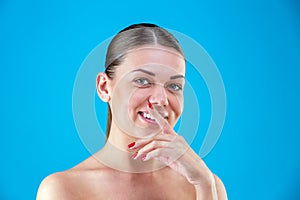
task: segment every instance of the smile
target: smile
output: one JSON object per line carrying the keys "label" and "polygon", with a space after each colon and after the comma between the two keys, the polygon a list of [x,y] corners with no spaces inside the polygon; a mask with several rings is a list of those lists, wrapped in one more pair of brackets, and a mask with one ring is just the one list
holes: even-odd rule
{"label": "smile", "polygon": [[139,114],[140,115],[144,118],[148,120],[155,121],[155,120],[152,116],[151,114],[144,112],[140,111],[138,112]]}

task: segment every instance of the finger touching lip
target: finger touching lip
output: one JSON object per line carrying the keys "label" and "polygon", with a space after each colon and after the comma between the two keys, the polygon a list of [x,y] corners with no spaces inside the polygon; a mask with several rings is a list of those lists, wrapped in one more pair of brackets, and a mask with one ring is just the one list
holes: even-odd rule
{"label": "finger touching lip", "polygon": [[148,106],[148,110],[152,117],[154,118],[161,128],[164,128],[168,123],[166,119],[167,117],[165,119],[166,114],[165,117],[163,114],[162,116],[160,112],[158,112],[158,109],[157,111],[156,106],[152,106],[152,108],[149,107],[149,104]]}

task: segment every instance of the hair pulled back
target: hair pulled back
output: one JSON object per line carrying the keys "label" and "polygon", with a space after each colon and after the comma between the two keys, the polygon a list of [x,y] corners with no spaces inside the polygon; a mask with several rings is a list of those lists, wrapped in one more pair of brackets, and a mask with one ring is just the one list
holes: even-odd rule
{"label": "hair pulled back", "polygon": [[[106,55],[105,68],[105,73],[107,74],[108,78],[113,79],[115,75],[116,67],[120,65],[124,60],[127,52],[136,48],[146,45],[159,45],[172,48],[176,50],[180,54],[184,57],[184,54],[176,38],[170,33],[166,30],[154,24],[146,23],[142,23],[138,24],[134,24],[127,27],[122,30],[113,38],[108,47]],[[106,132],[106,138],[110,137],[109,136],[112,118],[111,107],[108,104],[108,114]]]}

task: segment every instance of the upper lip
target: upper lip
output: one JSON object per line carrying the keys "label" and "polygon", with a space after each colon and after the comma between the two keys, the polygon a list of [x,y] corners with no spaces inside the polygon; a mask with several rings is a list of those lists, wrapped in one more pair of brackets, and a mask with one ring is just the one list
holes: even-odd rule
{"label": "upper lip", "polygon": [[166,112],[159,112],[159,113],[163,118],[168,119],[168,113]]}
{"label": "upper lip", "polygon": [[163,107],[157,105],[156,107],[155,105],[155,108],[158,112],[163,118],[168,118],[168,114],[167,110]]}

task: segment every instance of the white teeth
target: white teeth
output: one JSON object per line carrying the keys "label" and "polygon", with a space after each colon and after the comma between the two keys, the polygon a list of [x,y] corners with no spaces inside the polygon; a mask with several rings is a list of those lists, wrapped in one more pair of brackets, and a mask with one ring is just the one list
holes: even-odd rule
{"label": "white teeth", "polygon": [[153,120],[155,119],[148,113],[143,113],[143,117],[146,118]]}

